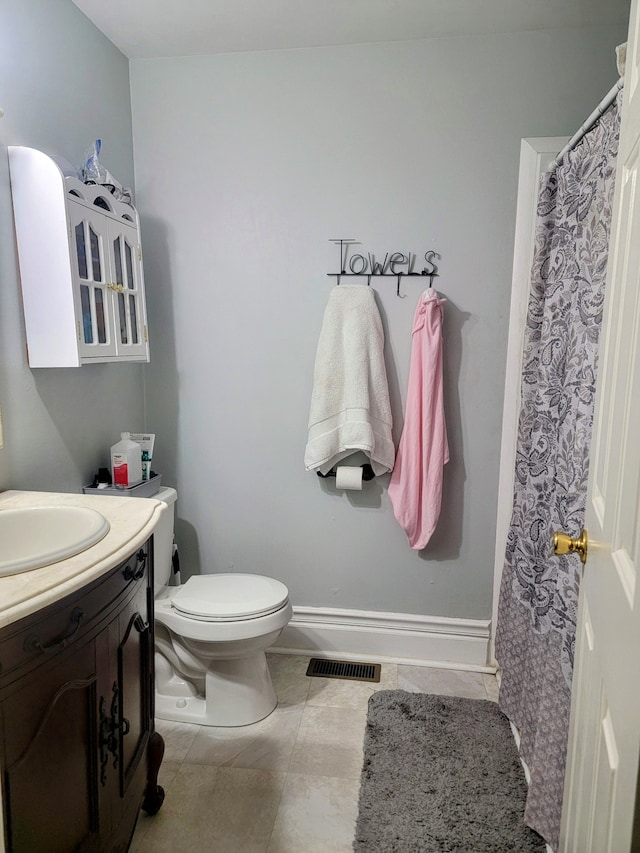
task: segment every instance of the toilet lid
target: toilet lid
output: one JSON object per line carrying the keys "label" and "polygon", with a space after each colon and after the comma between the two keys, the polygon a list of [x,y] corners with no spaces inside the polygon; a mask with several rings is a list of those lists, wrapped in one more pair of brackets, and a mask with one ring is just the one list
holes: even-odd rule
{"label": "toilet lid", "polygon": [[227,573],[193,576],[176,592],[172,599],[172,605],[181,613],[198,618],[228,620],[253,618],[275,612],[285,605],[288,599],[288,590],[285,585],[274,579],[257,575]]}

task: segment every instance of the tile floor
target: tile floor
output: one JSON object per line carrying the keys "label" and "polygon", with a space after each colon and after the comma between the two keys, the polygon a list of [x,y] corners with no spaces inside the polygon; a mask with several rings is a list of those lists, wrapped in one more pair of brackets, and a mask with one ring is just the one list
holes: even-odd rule
{"label": "tile floor", "polygon": [[392,664],[383,665],[380,684],[305,677],[309,657],[272,654],[267,657],[280,704],[269,717],[255,725],[235,729],[203,727],[159,720],[156,726],[165,739],[166,750],[159,780],[166,792],[165,804],[154,818],[141,814],[131,848],[132,853],[193,853],[221,851],[228,853],[333,853],[351,851],[356,818],[368,698],[375,690],[400,688],[410,691],[497,700],[497,683],[494,675]]}

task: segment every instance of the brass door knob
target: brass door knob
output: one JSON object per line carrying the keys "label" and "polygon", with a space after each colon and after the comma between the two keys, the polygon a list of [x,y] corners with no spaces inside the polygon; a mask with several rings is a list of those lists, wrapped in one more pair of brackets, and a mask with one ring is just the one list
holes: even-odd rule
{"label": "brass door knob", "polygon": [[558,531],[554,533],[553,543],[555,555],[564,555],[570,553],[577,553],[580,557],[581,563],[586,564],[588,545],[588,536],[587,531],[583,529],[579,538],[573,538],[563,532]]}

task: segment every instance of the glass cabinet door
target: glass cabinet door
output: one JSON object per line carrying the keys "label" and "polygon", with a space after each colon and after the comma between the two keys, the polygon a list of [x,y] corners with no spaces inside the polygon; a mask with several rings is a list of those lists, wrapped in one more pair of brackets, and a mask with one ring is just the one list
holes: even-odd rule
{"label": "glass cabinet door", "polygon": [[109,274],[110,270],[105,219],[103,215],[79,204],[72,204],[70,208],[70,223],[72,274],[76,290],[74,295],[77,301],[77,332],[81,357],[102,357],[116,354],[116,345],[110,312]]}
{"label": "glass cabinet door", "polygon": [[142,269],[137,229],[123,221],[109,220],[109,240],[112,269],[116,287],[114,291],[116,348],[119,355],[144,355],[146,351],[146,321],[143,309],[143,298]]}

